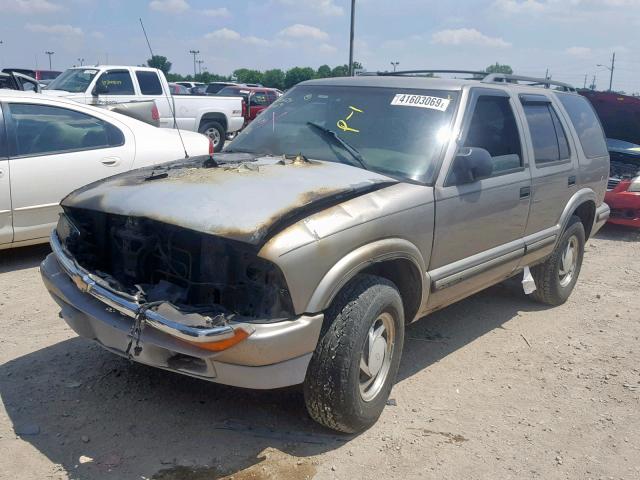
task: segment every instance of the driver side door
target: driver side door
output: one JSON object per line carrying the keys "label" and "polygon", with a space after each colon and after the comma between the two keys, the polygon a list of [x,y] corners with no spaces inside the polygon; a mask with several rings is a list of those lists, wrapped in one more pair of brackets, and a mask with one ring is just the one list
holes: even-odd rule
{"label": "driver side door", "polygon": [[473,180],[455,175],[455,157],[448,169],[443,168],[434,190],[436,207],[434,242],[429,269],[432,282],[432,292],[429,302],[430,311],[478,291],[509,276],[517,266],[525,251],[523,238],[529,213],[531,190],[531,175],[524,147],[523,126],[514,107],[514,101],[508,93],[498,89],[476,88],[471,90],[461,137],[460,148],[480,148],[489,152],[493,168],[489,177]]}

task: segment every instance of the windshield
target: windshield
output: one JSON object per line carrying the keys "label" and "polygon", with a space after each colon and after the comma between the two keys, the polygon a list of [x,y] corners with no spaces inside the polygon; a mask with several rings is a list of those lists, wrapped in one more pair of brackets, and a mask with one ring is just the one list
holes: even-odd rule
{"label": "windshield", "polygon": [[74,93],[85,92],[98,71],[97,69],[68,69],[52,81],[47,87],[48,90],[61,90]]}
{"label": "windshield", "polygon": [[[358,165],[353,162],[353,149],[360,156],[367,169],[397,177],[431,183],[435,174],[444,144],[448,140],[453,114],[457,107],[458,93],[454,91],[393,88],[329,86],[300,86],[292,89],[274,103],[255,120],[229,145],[227,150],[270,155],[292,155],[300,153],[309,158]],[[334,134],[344,142],[331,141],[329,137]],[[318,134],[319,126],[325,130],[324,134]]]}

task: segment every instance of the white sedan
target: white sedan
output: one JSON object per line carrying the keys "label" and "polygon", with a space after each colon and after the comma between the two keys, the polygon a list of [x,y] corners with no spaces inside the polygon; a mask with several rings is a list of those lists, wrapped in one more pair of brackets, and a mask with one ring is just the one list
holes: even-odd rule
{"label": "white sedan", "polygon": [[201,134],[181,131],[184,149],[176,130],[160,129],[123,115],[67,100],[27,93],[5,90],[0,93],[0,249],[46,242],[58,218],[60,200],[72,191],[84,185],[131,169],[185,158],[185,148],[189,156],[208,155],[212,150],[210,139]]}

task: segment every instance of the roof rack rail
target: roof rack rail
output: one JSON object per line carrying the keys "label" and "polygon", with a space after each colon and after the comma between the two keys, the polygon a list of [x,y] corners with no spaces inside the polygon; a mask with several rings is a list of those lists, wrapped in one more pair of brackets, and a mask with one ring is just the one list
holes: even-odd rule
{"label": "roof rack rail", "polygon": [[384,76],[407,76],[416,75],[416,76],[442,73],[453,74],[467,74],[472,75],[475,77],[480,77],[484,78],[488,73],[480,71],[464,70],[433,69],[427,70],[410,70],[391,72],[376,72],[372,73],[373,75]]}
{"label": "roof rack rail", "polygon": [[546,78],[541,78],[498,73],[492,73],[486,75],[482,80],[483,83],[513,83],[517,84],[520,82],[527,82],[533,86],[544,86],[544,88],[549,88],[552,86],[560,87],[561,90],[567,92],[577,92],[576,88],[567,83],[557,81]]}
{"label": "roof rack rail", "polygon": [[551,88],[551,86],[559,87],[559,90],[567,92],[577,92],[576,88],[570,84],[545,78],[532,77],[500,73],[488,73],[483,71],[465,70],[433,69],[425,70],[411,70],[391,72],[367,72],[360,74],[363,76],[432,76],[436,74],[465,74],[474,76],[469,80],[478,80],[484,83],[507,83],[518,84],[521,82],[526,82],[532,86],[541,86],[545,88]]}

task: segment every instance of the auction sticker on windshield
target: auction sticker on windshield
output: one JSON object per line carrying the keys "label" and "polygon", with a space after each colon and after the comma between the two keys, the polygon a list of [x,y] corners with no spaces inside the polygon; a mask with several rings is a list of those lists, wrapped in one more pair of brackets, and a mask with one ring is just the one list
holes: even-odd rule
{"label": "auction sticker on windshield", "polygon": [[444,98],[429,96],[408,94],[404,94],[396,94],[391,102],[391,105],[416,107],[439,110],[445,112],[451,100]]}

